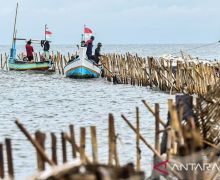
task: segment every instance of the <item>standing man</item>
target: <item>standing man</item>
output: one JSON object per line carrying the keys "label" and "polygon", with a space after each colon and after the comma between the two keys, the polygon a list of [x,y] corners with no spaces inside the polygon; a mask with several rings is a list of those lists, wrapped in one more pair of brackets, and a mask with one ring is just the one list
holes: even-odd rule
{"label": "standing man", "polygon": [[93,37],[95,36],[91,36],[89,40],[88,41],[87,40],[85,44],[87,48],[86,54],[87,54],[88,59],[91,59],[92,58],[92,54],[93,42],[95,38]]}
{"label": "standing man", "polygon": [[33,54],[34,50],[32,46],[31,45],[31,40],[29,40],[26,45],[26,50],[28,61],[32,61],[33,59]]}
{"label": "standing man", "polygon": [[50,45],[49,41],[45,40],[43,40],[41,41],[41,45],[43,48],[44,53],[43,56],[43,61],[49,60],[50,58],[50,52],[49,54]]}
{"label": "standing man", "polygon": [[95,49],[94,60],[96,63],[97,65],[99,63],[101,55],[100,51],[101,51],[102,44],[100,42],[97,44],[97,48]]}

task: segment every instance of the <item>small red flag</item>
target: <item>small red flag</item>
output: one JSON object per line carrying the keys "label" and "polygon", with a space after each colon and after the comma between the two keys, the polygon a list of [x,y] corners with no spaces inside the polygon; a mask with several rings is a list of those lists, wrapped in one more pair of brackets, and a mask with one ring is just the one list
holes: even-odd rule
{"label": "small red flag", "polygon": [[48,31],[45,31],[45,34],[48,35],[52,35],[52,32]]}
{"label": "small red flag", "polygon": [[84,29],[84,33],[92,34],[92,30],[89,28],[85,27]]}

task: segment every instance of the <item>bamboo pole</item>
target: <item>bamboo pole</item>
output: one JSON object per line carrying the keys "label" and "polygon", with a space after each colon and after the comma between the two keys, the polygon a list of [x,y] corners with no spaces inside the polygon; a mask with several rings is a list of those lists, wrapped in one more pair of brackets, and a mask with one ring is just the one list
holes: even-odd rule
{"label": "bamboo pole", "polygon": [[[160,158],[161,158],[161,157],[159,153],[159,152],[156,151],[151,144],[146,141],[141,134],[140,132],[140,138],[143,142],[154,154]],[[124,115],[121,115],[122,118],[134,132],[137,133],[137,132],[136,128],[132,125]]]}
{"label": "bamboo pole", "polygon": [[12,152],[11,141],[10,139],[6,138],[5,141],[6,149],[7,157],[8,171],[9,177],[12,178],[14,177],[14,173],[13,160]]}
{"label": "bamboo pole", "polygon": [[[145,108],[146,106],[148,110],[155,116],[156,114],[154,110],[149,106],[145,100],[142,100],[142,101],[145,106]],[[166,127],[166,125],[164,121],[159,117],[159,122],[164,126],[162,127]]]}
{"label": "bamboo pole", "polygon": [[85,153],[85,149],[86,143],[85,145],[86,139],[86,129],[83,127],[81,127],[80,130],[80,158],[82,163],[85,163],[86,162]]}
{"label": "bamboo pole", "polygon": [[72,150],[72,154],[73,158],[76,158],[76,147],[75,146],[76,142],[75,137],[74,126],[72,125],[69,126],[70,132],[71,142]]}
{"label": "bamboo pole", "polygon": [[55,134],[53,133],[51,133],[51,148],[52,156],[52,160],[56,165],[57,163],[57,139]]}
{"label": "bamboo pole", "polygon": [[64,75],[64,71],[63,60],[63,55],[61,55],[60,64],[61,68],[61,72],[63,76]]}
{"label": "bamboo pole", "polygon": [[0,178],[4,179],[5,175],[4,168],[4,157],[3,148],[3,144],[0,144]]}
{"label": "bamboo pole", "polygon": [[[37,142],[38,142],[42,149],[45,151],[45,142],[46,136],[45,134],[40,132],[41,131],[37,131],[35,134],[36,143]],[[37,162],[38,170],[41,171],[45,170],[45,163],[44,159],[38,151],[37,152]]]}
{"label": "bamboo pole", "polygon": [[97,140],[96,127],[95,126],[91,126],[90,129],[91,133],[91,137],[92,149],[93,163],[98,163],[98,153]]}
{"label": "bamboo pole", "polygon": [[155,149],[158,150],[156,151],[160,153],[160,137],[159,133],[160,129],[159,125],[160,127],[160,121],[159,123],[160,118],[159,111],[159,105],[157,102],[155,105],[155,123],[156,121],[155,125],[156,123],[155,128]]}
{"label": "bamboo pole", "polygon": [[113,118],[112,114],[109,114],[109,125],[108,129],[109,133],[108,140],[109,138],[109,154],[108,163],[109,165],[113,165],[113,156],[114,142],[112,136],[113,132],[112,131]]}
{"label": "bamboo pole", "polygon": [[140,169],[141,163],[140,165],[141,156],[140,141],[140,124],[139,120],[140,122],[139,113],[139,109],[140,108],[136,107],[136,131],[137,129],[136,138],[136,165],[137,171],[140,171]]}
{"label": "bamboo pole", "polygon": [[1,53],[1,63],[0,61],[1,65],[1,69],[3,69],[3,63],[2,65],[3,61],[3,55]]}
{"label": "bamboo pole", "polygon": [[61,134],[62,147],[62,151],[63,163],[66,163],[67,161],[67,157],[66,144],[65,135],[63,131]]}
{"label": "bamboo pole", "polygon": [[117,145],[115,132],[114,119],[112,114],[109,114],[109,165],[113,165],[113,158],[115,161],[115,165],[118,166],[119,166],[119,163],[117,151]]}
{"label": "bamboo pole", "polygon": [[15,121],[15,122],[18,127],[24,134],[27,138],[37,150],[41,155],[49,164],[53,166],[54,165],[56,164],[51,160],[49,159],[47,155],[44,151],[39,143],[34,140],[24,126],[20,123],[18,119]]}
{"label": "bamboo pole", "polygon": [[[71,144],[72,144],[72,142],[71,137],[66,134],[65,137],[67,141]],[[88,159],[88,154],[87,156],[85,152],[85,160],[87,164],[91,164],[91,162],[89,158]],[[75,148],[78,153],[80,153],[80,147],[76,144],[75,143]]]}

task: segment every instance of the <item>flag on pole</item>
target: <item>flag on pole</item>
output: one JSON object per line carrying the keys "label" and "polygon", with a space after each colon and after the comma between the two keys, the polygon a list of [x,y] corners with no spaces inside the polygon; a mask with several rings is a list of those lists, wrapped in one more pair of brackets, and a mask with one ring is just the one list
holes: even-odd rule
{"label": "flag on pole", "polygon": [[84,26],[84,35],[85,41],[89,40],[92,35],[93,32],[92,31],[90,28]]}
{"label": "flag on pole", "polygon": [[46,26],[45,33],[46,38],[51,38],[51,37],[53,33],[51,31],[50,32]]}
{"label": "flag on pole", "polygon": [[92,30],[89,28],[85,27],[84,29],[84,33],[92,34]]}

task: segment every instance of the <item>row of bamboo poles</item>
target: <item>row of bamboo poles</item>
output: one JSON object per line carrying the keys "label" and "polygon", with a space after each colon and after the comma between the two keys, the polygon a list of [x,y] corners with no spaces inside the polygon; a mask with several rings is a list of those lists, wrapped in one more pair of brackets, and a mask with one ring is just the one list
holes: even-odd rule
{"label": "row of bamboo poles", "polygon": [[170,92],[180,92],[192,94],[194,93],[199,94],[203,94],[207,92],[207,86],[216,84],[220,77],[220,63],[207,63],[184,60],[184,59],[176,61],[172,59],[159,58],[151,57],[143,58],[136,55],[132,55],[128,53],[124,55],[116,54],[109,54],[102,57],[102,63],[104,67],[104,73],[106,78],[111,81],[114,81],[114,76],[117,83],[128,84],[140,86],[145,86],[156,87],[163,91]]}
{"label": "row of bamboo poles", "polygon": [[[83,127],[80,128],[80,139],[77,145],[74,126],[70,124],[68,132],[61,132],[62,155],[57,155],[57,136],[53,133],[50,134],[51,142],[51,155],[49,155],[48,150],[45,149],[46,137],[45,133],[38,131],[33,136],[18,119],[15,123],[35,148],[37,153],[37,167],[40,172],[46,169],[46,164],[52,167],[63,164],[78,158],[81,163],[70,166],[64,166],[60,169],[55,168],[46,177],[42,178],[42,173],[29,179],[72,179],[76,178],[80,180],[85,179],[96,179],[96,172],[104,167],[107,171],[110,179],[130,178],[131,180],[135,179],[144,179],[144,175],[141,169],[141,153],[140,144],[142,143],[153,152],[154,156],[153,165],[155,166],[159,163],[166,162],[167,168],[167,174],[162,174],[154,169],[152,169],[152,175],[149,179],[157,179],[162,175],[169,179],[175,177],[179,179],[197,180],[198,179],[205,180],[214,179],[219,175],[219,171],[199,170],[181,171],[171,168],[173,163],[199,163],[200,166],[216,163],[219,165],[218,158],[220,151],[219,143],[213,143],[210,138],[210,134],[207,136],[203,134],[203,130],[207,128],[202,122],[204,117],[209,117],[218,127],[220,118],[218,112],[213,112],[213,106],[207,109],[205,105],[206,116],[200,104],[206,102],[210,103],[210,100],[205,97],[199,97],[196,102],[203,101],[198,104],[193,104],[193,97],[188,95],[177,95],[175,104],[172,99],[168,99],[168,122],[165,122],[160,115],[160,107],[158,103],[155,104],[154,108],[145,101],[142,101],[145,106],[155,118],[155,142],[153,146],[141,133],[139,108],[136,106],[136,122],[134,126],[125,115],[121,115],[122,119],[133,131],[136,138],[135,146],[136,158],[135,166],[131,164],[122,166],[120,162],[120,158],[118,153],[117,138],[113,114],[109,114],[108,125],[108,164],[100,164],[98,154],[98,139],[95,125],[90,127],[89,126],[92,151],[92,155],[86,154],[86,134],[87,128]],[[7,139],[6,146],[8,158],[9,170],[8,171],[11,178],[14,177],[12,156],[10,144]],[[4,166],[2,149],[0,145],[0,174],[2,179],[4,175]],[[218,94],[212,95],[211,99],[217,100],[219,97],[219,83],[215,90]],[[67,149],[68,144],[71,148],[72,159],[67,159]],[[58,157],[62,157],[62,162],[58,162]],[[218,103],[213,105],[218,108]],[[160,139],[162,132],[164,137]],[[214,138],[219,140],[219,137],[212,137]],[[85,171],[80,170],[82,166]],[[183,101],[188,98],[187,102]]]}
{"label": "row of bamboo poles", "polygon": [[[128,53],[123,55],[119,54],[109,54],[102,56],[101,60],[103,67],[104,72],[104,76],[107,80],[112,81],[115,83],[129,84],[133,85],[142,86],[156,87],[163,91],[174,93],[179,92],[183,93],[196,94],[203,94],[207,92],[207,87],[215,84],[220,78],[220,63],[211,63],[204,62],[197,60],[184,59],[184,57],[180,60],[175,60],[167,58],[159,58],[151,57],[143,58],[136,55],[132,55]],[[69,53],[66,55],[64,55],[59,52],[51,52],[51,58],[54,64],[50,71],[55,71],[64,76],[64,68],[68,62],[70,60],[74,58],[76,54]],[[5,53],[1,55],[1,69],[8,69],[7,64],[8,55]],[[41,61],[42,53],[34,53],[34,58],[36,62]],[[22,53],[18,55],[18,59],[21,60],[26,56]]]}

